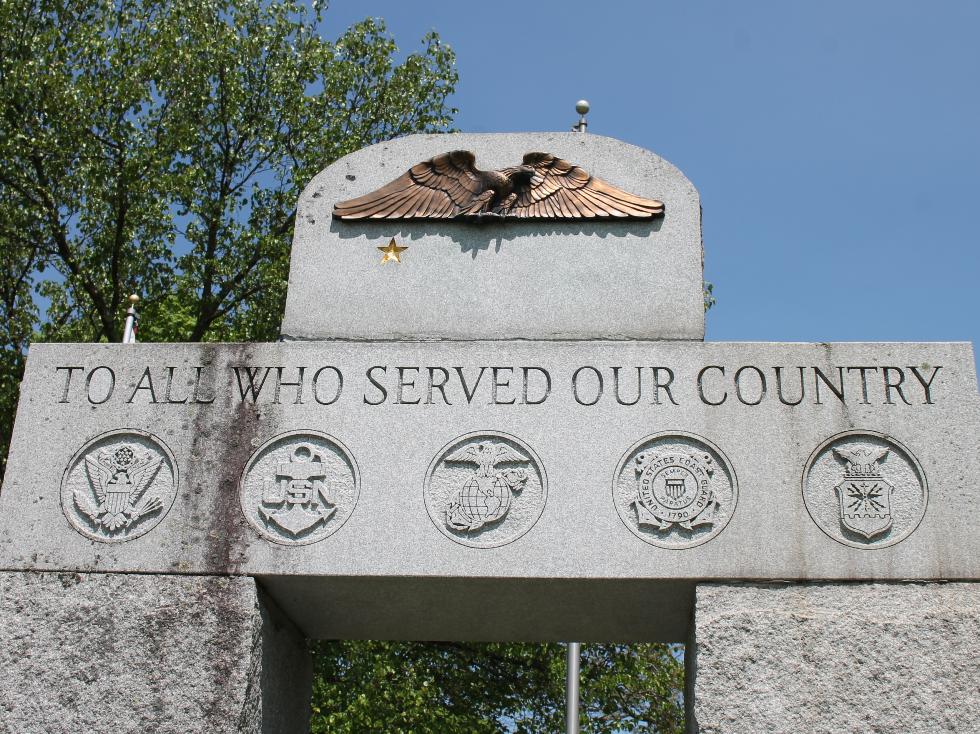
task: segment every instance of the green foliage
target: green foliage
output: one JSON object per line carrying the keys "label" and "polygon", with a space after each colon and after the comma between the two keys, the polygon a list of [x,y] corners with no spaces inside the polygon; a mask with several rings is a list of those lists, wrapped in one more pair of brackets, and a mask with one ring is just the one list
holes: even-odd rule
{"label": "green foliage", "polygon": [[[312,732],[316,734],[408,734],[483,733],[552,734],[564,728],[565,647],[551,644],[362,642],[316,642]],[[679,733],[684,729],[680,691],[683,681],[683,666],[670,646],[646,643],[633,645],[583,644],[581,687],[581,725],[583,733],[646,732]]]}
{"label": "green foliage", "polygon": [[[3,241],[0,245],[0,478],[6,463],[6,449],[9,444],[19,391],[19,380],[24,368],[24,350],[30,337],[38,313],[32,299],[30,277],[37,264],[33,249],[25,241],[31,237],[31,222],[0,218],[0,237]],[[8,231],[12,232],[9,238],[3,234]]]}
{"label": "green foliage", "polygon": [[[353,26],[333,43],[316,33],[321,14],[291,0],[0,0],[0,249],[4,264],[0,285],[6,324],[0,332],[0,455],[5,455],[27,339],[66,341],[120,341],[127,296],[134,291],[143,297],[141,340],[275,340],[283,306],[295,202],[305,182],[334,159],[366,145],[406,133],[447,130],[455,111],[446,105],[457,79],[452,51],[430,32],[419,50],[396,62],[397,48],[380,20],[367,20]],[[50,302],[43,319],[32,303],[37,294]]]}
{"label": "green foliage", "polygon": [[716,299],[713,293],[713,284],[707,281],[703,281],[703,291],[704,311],[706,312],[716,305]]}

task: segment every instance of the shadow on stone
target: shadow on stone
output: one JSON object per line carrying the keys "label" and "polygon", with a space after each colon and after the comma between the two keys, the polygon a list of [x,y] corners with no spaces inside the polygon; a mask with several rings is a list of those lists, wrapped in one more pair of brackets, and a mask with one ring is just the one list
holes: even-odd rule
{"label": "shadow on stone", "polygon": [[504,243],[519,238],[552,237],[572,237],[583,236],[602,240],[608,238],[622,238],[627,236],[646,237],[661,230],[663,219],[643,221],[622,221],[600,220],[563,222],[559,221],[510,221],[490,220],[486,223],[441,221],[407,222],[374,222],[358,221],[354,223],[331,219],[330,231],[343,239],[365,238],[380,241],[391,237],[407,239],[417,242],[428,236],[449,237],[460,249],[461,254],[469,254],[474,260],[481,251],[499,253]]}

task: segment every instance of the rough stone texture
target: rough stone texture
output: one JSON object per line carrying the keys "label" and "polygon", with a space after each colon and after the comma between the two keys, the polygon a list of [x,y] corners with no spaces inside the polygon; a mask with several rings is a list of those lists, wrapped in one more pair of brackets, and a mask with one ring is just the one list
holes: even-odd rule
{"label": "rough stone texture", "polygon": [[252,579],[150,575],[0,572],[0,730],[1,734],[193,733],[301,734],[307,731],[312,669],[304,639],[263,594]]}
{"label": "rough stone texture", "polygon": [[[310,637],[386,635],[400,638],[438,634],[444,639],[476,634],[523,639],[542,630],[547,612],[566,616],[565,630],[581,620],[579,639],[617,634],[623,639],[648,639],[655,625],[684,632],[686,603],[658,605],[668,615],[631,629],[637,617],[617,611],[614,598],[657,592],[657,582],[733,579],[894,580],[911,578],[971,580],[980,577],[980,491],[980,412],[971,350],[966,344],[759,344],[679,342],[473,342],[289,343],[245,345],[35,345],[31,349],[0,507],[0,569],[257,575],[289,617]],[[917,457],[929,482],[928,509],[914,533],[885,548],[853,548],[831,538],[813,521],[803,501],[802,476],[809,455],[829,437],[856,429],[891,435]],[[634,535],[621,518],[613,496],[614,475],[626,452],[644,437],[667,431],[700,435],[724,453],[738,482],[738,502],[725,529],[701,545],[681,550],[650,545]],[[525,534],[501,547],[472,549],[442,534],[425,508],[424,479],[433,457],[458,437],[483,430],[513,434],[536,452],[549,484],[543,513]],[[348,447],[362,483],[356,504],[343,526],[317,542],[289,547],[265,540],[245,518],[239,498],[239,480],[251,454],[267,440],[287,431],[328,433]],[[72,529],[58,500],[63,471],[79,447],[104,431],[122,428],[151,431],[169,446],[179,467],[180,483],[172,510],[150,533],[131,540],[103,544]],[[901,365],[907,404],[894,392],[889,403],[880,371],[868,375],[866,400],[858,373],[844,372],[843,402],[814,377],[814,366],[836,379],[839,367]],[[595,406],[576,403],[571,378],[582,364],[601,369],[606,387]],[[587,604],[529,608],[524,593],[546,579]],[[522,364],[548,370],[552,391],[541,404],[522,404]],[[452,614],[454,595],[469,593],[457,581],[484,579],[490,586],[473,599],[475,618]],[[446,405],[438,391],[428,403],[426,365],[447,368]],[[256,403],[242,399],[238,380],[247,365],[264,385]],[[672,370],[671,400],[663,390],[655,403],[651,367]],[[940,366],[927,397],[908,366]],[[115,369],[116,391],[104,402],[106,370],[98,370],[86,398],[86,377],[100,364]],[[765,371],[769,388],[759,403],[758,373],[743,371],[740,403],[734,375],[745,364]],[[579,399],[586,404],[595,396],[595,373],[580,372]],[[334,403],[336,376],[328,369],[314,392],[311,379],[326,365],[344,373],[344,389]],[[474,388],[479,369],[506,365],[495,403],[489,369]],[[193,404],[195,365],[207,365],[198,397],[215,402]],[[495,629],[481,632],[480,603],[494,610]],[[532,403],[544,394],[540,374],[533,373],[528,395]],[[642,399],[635,401],[635,366],[644,366]],[[715,365],[702,382],[708,404],[699,397],[697,374],[707,365]],[[616,586],[615,593],[587,593],[600,580]],[[82,367],[65,393],[65,365]],[[189,402],[167,403],[167,366],[174,368],[171,398]],[[386,401],[365,374],[380,364],[373,377],[388,390]],[[468,378],[473,401],[467,402],[455,366]],[[773,370],[784,367],[783,399],[779,399]],[[304,366],[303,401],[297,405],[295,380]],[[797,366],[805,366],[805,397],[799,400]],[[401,404],[396,366],[422,368],[404,373]],[[390,579],[391,596],[376,594],[379,579]],[[611,620],[600,631],[584,622],[586,617]],[[150,403],[146,369],[153,375],[156,403]],[[619,398],[613,381],[612,366],[621,366]],[[435,617],[446,622],[440,634],[428,624]],[[283,367],[278,403],[276,366]]]}
{"label": "rough stone texture", "polygon": [[693,709],[700,734],[779,732],[798,734],[873,732],[877,734],[933,734],[937,732],[976,732],[980,701],[980,583],[917,584],[860,584],[698,585],[696,607],[696,653]]}
{"label": "rough stone texture", "polygon": [[[701,222],[698,192],[677,168],[647,150],[602,136],[572,133],[414,135],[364,148],[339,160],[317,175],[299,198],[291,259],[289,286],[282,333],[286,338],[421,339],[703,339],[704,330]],[[365,194],[391,181],[419,162],[453,149],[473,150],[478,168],[486,170],[518,165],[527,151],[552,152],[626,191],[665,202],[665,217],[650,221],[526,221],[479,225],[456,222],[389,222],[333,221],[334,203]],[[377,246],[386,245],[392,237],[408,248],[399,264],[382,264]]]}

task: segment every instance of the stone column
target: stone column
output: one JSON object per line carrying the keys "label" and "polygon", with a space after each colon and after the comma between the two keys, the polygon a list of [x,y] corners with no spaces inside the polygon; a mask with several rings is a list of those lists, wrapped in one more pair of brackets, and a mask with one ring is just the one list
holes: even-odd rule
{"label": "stone column", "polygon": [[689,721],[689,731],[711,734],[782,732],[789,734],[872,732],[879,734],[923,734],[976,731],[980,699],[980,583],[773,583],[765,584],[707,584],[697,586],[695,639],[687,689],[693,694],[694,721]]}
{"label": "stone column", "polygon": [[190,732],[268,734],[298,734],[308,731],[311,661],[304,638],[249,577],[233,577],[35,572],[0,572],[0,734],[46,733],[183,734]]}

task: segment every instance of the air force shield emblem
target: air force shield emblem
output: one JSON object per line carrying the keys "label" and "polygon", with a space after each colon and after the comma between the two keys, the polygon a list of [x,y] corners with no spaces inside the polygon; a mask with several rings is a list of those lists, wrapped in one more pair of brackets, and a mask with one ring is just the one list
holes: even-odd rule
{"label": "air force shield emblem", "polygon": [[892,526],[891,497],[895,487],[882,476],[880,464],[890,453],[887,448],[862,449],[834,449],[835,456],[845,462],[844,479],[834,487],[839,501],[840,520],[843,527],[862,536],[868,540],[889,530]]}

